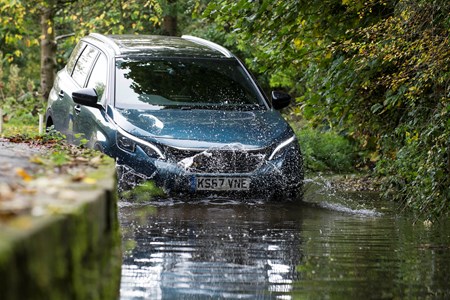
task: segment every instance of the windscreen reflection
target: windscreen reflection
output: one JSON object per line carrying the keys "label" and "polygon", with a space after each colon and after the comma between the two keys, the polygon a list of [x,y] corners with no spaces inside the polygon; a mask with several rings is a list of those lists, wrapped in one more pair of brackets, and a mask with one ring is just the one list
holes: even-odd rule
{"label": "windscreen reflection", "polygon": [[245,71],[236,60],[220,59],[160,59],[139,58],[135,59],[116,59],[116,107],[123,108],[148,109],[175,108],[189,109],[193,108],[212,109],[256,109],[264,107],[264,102],[259,92]]}

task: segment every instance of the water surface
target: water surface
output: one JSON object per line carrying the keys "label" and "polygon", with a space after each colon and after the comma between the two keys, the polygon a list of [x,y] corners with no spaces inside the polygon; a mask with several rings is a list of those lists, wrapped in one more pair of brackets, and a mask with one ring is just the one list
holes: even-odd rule
{"label": "water surface", "polygon": [[450,222],[446,220],[434,225],[420,223],[414,224],[412,219],[397,214],[396,208],[389,204],[381,202],[369,194],[338,194],[329,189],[309,187],[303,203],[269,203],[258,201],[247,202],[206,199],[202,201],[188,202],[170,200],[148,202],[144,204],[120,203],[120,218],[122,227],[124,252],[122,270],[121,299],[357,299],[361,298],[374,299],[441,299],[450,298],[448,267],[450,266]]}

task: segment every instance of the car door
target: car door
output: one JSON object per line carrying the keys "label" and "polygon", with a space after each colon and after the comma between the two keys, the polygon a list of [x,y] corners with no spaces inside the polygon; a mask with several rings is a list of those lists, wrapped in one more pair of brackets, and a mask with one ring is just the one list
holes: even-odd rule
{"label": "car door", "polygon": [[71,128],[72,124],[71,117],[73,107],[73,103],[71,96],[72,91],[78,89],[79,85],[73,80],[72,75],[75,66],[80,56],[83,52],[87,44],[80,40],[74,49],[65,67],[61,70],[58,73],[48,99],[47,125],[53,125],[55,129],[64,134],[70,140],[72,139],[73,135]]}
{"label": "car door", "polygon": [[73,101],[72,97],[72,93],[86,86],[88,76],[96,59],[99,54],[98,49],[88,44],[87,44],[78,58],[74,66],[73,71],[71,75],[71,82],[60,92],[60,96],[64,97],[65,102],[69,106],[68,110],[67,127],[67,133],[66,135],[68,140],[75,143],[79,140],[78,131],[74,123],[75,121],[75,117],[79,114],[80,106]]}
{"label": "car door", "polygon": [[50,97],[53,97],[53,94],[57,94],[57,101],[52,102],[52,115],[54,123],[56,129],[62,132],[66,137],[69,142],[76,142],[77,133],[74,129],[74,118],[79,110],[79,106],[73,101],[72,96],[73,92],[85,87],[88,76],[96,59],[99,54],[98,50],[89,44],[85,44],[80,51],[82,51],[74,63],[72,73],[71,70],[70,60],[64,71],[60,74],[55,82],[55,88]]}
{"label": "car door", "polygon": [[[104,109],[79,105],[75,105],[74,110],[74,118],[73,120],[74,132],[77,136],[79,140],[83,140],[87,143],[89,147],[94,148],[98,150],[103,151],[108,139],[108,132],[110,131]],[[99,107],[103,106],[106,102],[108,71],[108,61],[107,56],[100,51],[88,76],[86,83],[86,87],[95,89],[98,96]]]}

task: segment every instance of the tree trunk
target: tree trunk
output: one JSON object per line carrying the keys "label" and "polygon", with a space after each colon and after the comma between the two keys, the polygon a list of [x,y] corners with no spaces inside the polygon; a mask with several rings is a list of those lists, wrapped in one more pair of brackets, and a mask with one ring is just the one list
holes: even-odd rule
{"label": "tree trunk", "polygon": [[167,2],[168,6],[165,13],[166,13],[163,18],[162,28],[163,32],[164,35],[175,36],[177,35],[177,1],[175,0],[168,0]]}
{"label": "tree trunk", "polygon": [[54,23],[53,16],[54,8],[55,4],[53,0],[47,0],[41,9],[40,23],[41,29],[41,94],[44,100],[47,101],[50,91],[52,87],[55,76],[56,64],[56,51],[57,49],[55,40]]}
{"label": "tree trunk", "polygon": [[164,16],[163,21],[163,31],[164,35],[175,36],[177,35],[177,17],[175,16]]}

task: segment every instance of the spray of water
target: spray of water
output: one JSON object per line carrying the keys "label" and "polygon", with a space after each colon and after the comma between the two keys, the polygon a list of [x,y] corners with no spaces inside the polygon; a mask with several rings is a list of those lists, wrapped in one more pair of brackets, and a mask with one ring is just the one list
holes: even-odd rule
{"label": "spray of water", "polygon": [[305,179],[305,189],[304,202],[326,209],[348,214],[371,217],[378,217],[382,215],[382,213],[376,210],[373,206],[374,193],[362,192],[348,192],[339,190],[333,186],[332,181],[328,178],[320,175],[313,178]]}

